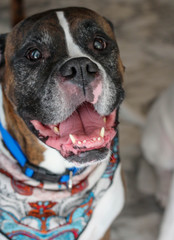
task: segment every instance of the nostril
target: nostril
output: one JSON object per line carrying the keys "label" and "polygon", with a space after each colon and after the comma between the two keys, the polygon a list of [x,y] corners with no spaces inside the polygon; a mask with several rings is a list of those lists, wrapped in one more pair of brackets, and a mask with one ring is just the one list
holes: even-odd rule
{"label": "nostril", "polygon": [[67,65],[63,65],[60,69],[60,74],[61,72],[62,77],[71,78],[75,77],[77,73],[77,71],[75,67],[73,66]]}
{"label": "nostril", "polygon": [[76,76],[77,72],[76,68],[75,67],[71,67],[71,70],[66,73],[64,77],[68,78],[72,78]]}
{"label": "nostril", "polygon": [[88,73],[97,73],[99,71],[98,67],[95,63],[91,62],[88,64],[87,63],[86,69]]}

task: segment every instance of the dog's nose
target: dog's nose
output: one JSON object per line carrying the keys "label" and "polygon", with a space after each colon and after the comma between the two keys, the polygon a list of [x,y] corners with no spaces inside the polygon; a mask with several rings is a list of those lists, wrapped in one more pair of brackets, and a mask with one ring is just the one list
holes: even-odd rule
{"label": "dog's nose", "polygon": [[95,79],[95,77],[99,70],[98,66],[93,62],[89,59],[85,57],[82,57],[78,58],[73,58],[69,60],[62,65],[60,69],[60,72],[61,76],[65,78],[65,80],[71,81],[73,84],[77,84],[82,87],[86,87],[89,83]]}

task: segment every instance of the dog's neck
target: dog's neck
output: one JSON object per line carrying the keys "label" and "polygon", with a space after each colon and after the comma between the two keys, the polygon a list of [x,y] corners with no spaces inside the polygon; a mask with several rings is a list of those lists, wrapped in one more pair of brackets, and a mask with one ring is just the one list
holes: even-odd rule
{"label": "dog's neck", "polygon": [[[12,106],[10,101],[8,99],[3,92],[1,84],[0,87],[0,120],[2,125],[11,135],[19,144],[23,152],[27,158],[30,163],[37,165],[46,169],[54,173],[61,174],[67,169],[65,168],[74,167],[70,164],[66,163],[64,159],[60,154],[60,153],[53,149],[48,147],[38,140],[29,130],[22,119],[15,113]],[[9,158],[14,160],[5,146],[2,139],[0,134],[0,148],[3,153],[4,154]]]}

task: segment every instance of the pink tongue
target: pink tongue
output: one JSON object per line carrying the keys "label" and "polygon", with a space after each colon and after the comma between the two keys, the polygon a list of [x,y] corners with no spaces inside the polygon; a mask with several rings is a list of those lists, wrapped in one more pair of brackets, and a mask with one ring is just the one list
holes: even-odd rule
{"label": "pink tongue", "polygon": [[61,123],[60,123],[59,127],[60,135],[61,137],[68,136],[70,135],[68,134],[73,134],[82,136],[83,135],[89,135],[92,133],[94,133],[95,129],[100,129],[104,126],[104,122],[102,117],[100,117],[91,105],[86,104],[78,108],[78,110],[73,113],[69,118]]}

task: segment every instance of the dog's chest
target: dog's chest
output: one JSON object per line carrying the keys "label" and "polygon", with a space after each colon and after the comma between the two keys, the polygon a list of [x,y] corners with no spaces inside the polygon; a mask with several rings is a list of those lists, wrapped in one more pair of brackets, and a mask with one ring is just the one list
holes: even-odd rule
{"label": "dog's chest", "polygon": [[[44,190],[41,185],[36,187],[24,184],[22,181],[14,180],[7,172],[0,168],[0,179],[1,177],[0,186],[0,204],[1,208],[0,213],[0,227],[5,234],[11,239],[15,240],[26,239],[36,239],[40,240],[57,239],[77,239],[86,227],[88,224],[96,206],[106,191],[112,185],[113,178],[119,162],[117,148],[117,139],[115,139],[114,152],[106,168],[97,182],[93,184],[94,175],[90,176],[72,188],[72,195],[66,191],[54,191]],[[4,156],[0,155],[1,159]],[[58,198],[57,192],[59,196]]]}

